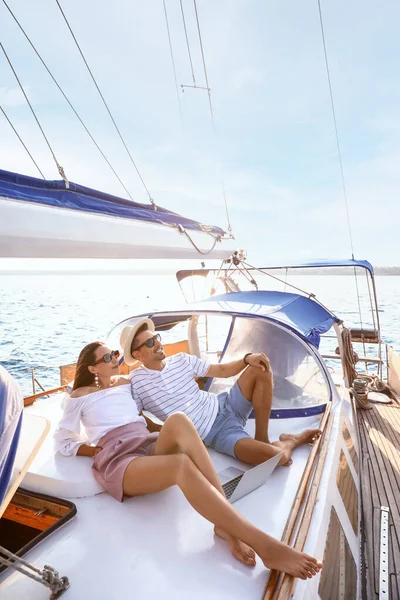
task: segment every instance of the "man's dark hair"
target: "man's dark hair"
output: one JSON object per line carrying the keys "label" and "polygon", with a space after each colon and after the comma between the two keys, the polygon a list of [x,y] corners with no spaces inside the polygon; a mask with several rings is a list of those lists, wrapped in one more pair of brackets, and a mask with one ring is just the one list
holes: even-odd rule
{"label": "man's dark hair", "polygon": [[133,352],[134,350],[135,352],[136,341],[138,336],[143,332],[148,330],[149,329],[147,323],[143,323],[139,328],[136,333],[132,341],[130,350],[131,356]]}

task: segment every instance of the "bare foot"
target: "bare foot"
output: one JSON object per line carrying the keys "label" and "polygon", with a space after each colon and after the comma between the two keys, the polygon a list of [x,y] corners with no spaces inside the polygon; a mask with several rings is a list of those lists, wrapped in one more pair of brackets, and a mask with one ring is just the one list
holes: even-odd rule
{"label": "bare foot", "polygon": [[322,432],[320,429],[310,429],[298,434],[281,434],[278,441],[273,442],[272,445],[276,446],[283,454],[279,463],[280,466],[289,466],[293,463],[291,457],[294,449],[301,445],[312,443],[321,436]]}
{"label": "bare foot", "polygon": [[280,441],[291,441],[295,442],[296,446],[303,445],[303,444],[312,443],[322,435],[322,431],[319,429],[310,429],[298,434],[282,434],[278,437]]}
{"label": "bare foot", "polygon": [[322,567],[322,562],[306,554],[300,552],[276,540],[272,539],[272,543],[268,546],[268,551],[259,555],[267,568],[276,570],[304,580],[313,577],[319,572]]}
{"label": "bare foot", "polygon": [[214,531],[217,536],[225,540],[229,544],[231,551],[232,555],[238,560],[244,564],[248,566],[255,566],[256,562],[255,552],[252,548],[243,542],[234,537],[229,534],[224,530],[217,526],[215,526]]}

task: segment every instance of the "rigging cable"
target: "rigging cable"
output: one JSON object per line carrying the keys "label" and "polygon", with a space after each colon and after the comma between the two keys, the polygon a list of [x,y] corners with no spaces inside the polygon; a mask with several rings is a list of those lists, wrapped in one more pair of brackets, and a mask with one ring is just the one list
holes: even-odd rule
{"label": "rigging cable", "polygon": [[341,150],[338,131],[334,101],[330,73],[325,37],[322,13],[320,0],[317,0],[318,4],[320,24],[322,38],[324,53],[326,70],[328,82],[330,97],[332,113],[334,125],[336,140],[341,176],[343,192],[345,204],[351,249],[352,254],[352,258],[354,261],[354,251],[352,234],[349,214],[347,194],[346,186],[345,182]]}
{"label": "rigging cable", "polygon": [[148,196],[149,200],[156,210],[156,205],[137,166],[125,141],[106,101],[92,72],[85,57],[76,37],[73,32],[68,20],[60,4],[59,0],[55,0],[66,24],[75,43],[87,69],[104,105],[115,128],[119,137],[142,184]]}
{"label": "rigging cable", "polygon": [[[339,161],[342,184],[348,227],[352,258],[354,261],[354,249],[351,226],[349,212],[346,186],[345,182],[342,157],[338,131],[335,107],[333,95],[328,58],[325,37],[321,4],[321,0],[317,0],[318,4],[320,25],[324,52],[326,70],[328,82],[330,97],[333,120]],[[359,292],[356,269],[354,266],[354,272],[359,312],[360,323],[362,329],[362,317]]]}
{"label": "rigging cable", "polygon": [[187,32],[186,23],[183,6],[182,1],[183,0],[180,0],[181,13],[182,15],[184,29],[188,53],[191,69],[194,87],[197,87],[195,77],[193,64],[190,49],[189,41]]}
{"label": "rigging cable", "polygon": [[59,163],[47,137],[33,108],[18,76],[4,47],[0,41],[0,46],[14,75],[29,107],[42,134],[51,153],[56,165],[60,175],[65,182],[67,188],[69,187],[69,183],[63,168]]}
{"label": "rigging cable", "polygon": [[215,247],[217,243],[221,241],[221,236],[210,233],[209,234],[214,240],[214,241],[212,245],[208,250],[204,251],[199,248],[185,228],[180,224],[174,224],[173,227],[176,227],[180,233],[185,235],[194,248],[198,251],[198,253],[205,256],[211,253]]}
{"label": "rigging cable", "polygon": [[169,43],[170,53],[173,71],[177,98],[179,110],[180,120],[183,129],[183,121],[182,110],[181,106],[180,97],[176,71],[174,55],[173,56],[172,42],[171,38],[168,18],[166,4],[165,0],[163,0],[164,11],[167,31]]}
{"label": "rigging cable", "polygon": [[[358,305],[360,321],[360,326],[362,332],[363,329],[363,324],[361,307],[360,298],[359,288],[358,283],[356,267],[354,265],[353,270],[354,268],[354,274],[356,290]],[[366,354],[365,342],[363,338],[363,342],[362,343],[363,345],[364,357]],[[366,362],[366,369],[368,372],[368,366]]]}
{"label": "rigging cable", "polygon": [[10,8],[5,0],[3,2],[30,45],[36,54],[57,87],[72,110],[79,121],[94,144],[108,165],[123,188],[133,202],[133,198],[129,191],[119,176],[95,139],[89,130],[73,105],[59,84],[29,37],[15,15]]}
{"label": "rigging cable", "polygon": [[207,90],[208,94],[210,113],[214,131],[215,133],[215,126],[211,96],[211,90],[209,86],[208,77],[205,59],[203,46],[201,33],[199,20],[197,8],[196,0],[192,0],[194,1],[194,6],[198,33],[201,52],[204,72],[206,85]]}
{"label": "rigging cable", "polygon": [[26,145],[18,133],[8,116],[0,104],[0,110],[3,114],[9,124],[18,138],[20,142],[26,151],[32,161],[39,172],[43,179],[45,179],[45,177],[43,173],[36,162]]}
{"label": "rigging cable", "polygon": [[365,270],[365,273],[367,284],[369,298],[371,313],[372,318],[373,322],[373,328],[375,332],[378,329],[377,324],[375,318],[375,313],[373,304],[372,299],[372,295],[371,291],[369,275],[367,270]]}
{"label": "rigging cable", "polygon": [[[213,109],[211,97],[211,90],[209,86],[208,76],[207,71],[205,58],[200,25],[197,7],[196,0],[193,0],[196,18],[197,28],[198,33],[201,52],[204,71],[206,85],[208,96],[210,112],[214,135],[216,136],[216,130]],[[223,197],[224,201],[229,234],[233,237],[232,231],[232,227],[230,221],[228,205],[225,188],[224,182],[222,176],[220,175]]]}
{"label": "rigging cable", "polygon": [[[187,47],[194,85],[192,86],[181,85],[182,89],[185,87],[189,87],[197,89],[207,90],[213,131],[214,135],[216,135],[216,131],[211,98],[211,91],[208,82],[208,77],[202,40],[199,20],[196,3],[194,2],[197,26],[202,57],[205,78],[207,87],[204,87],[196,85],[195,77],[187,30],[185,17],[182,0],[180,0],[180,4],[183,23]],[[178,103],[182,127],[184,129],[182,116],[181,105],[179,98],[178,87],[175,64],[172,48],[172,44],[165,0],[163,0],[165,18],[167,29],[172,63],[174,75],[175,85],[177,92]],[[230,221],[229,212],[225,189],[224,183],[220,173],[221,185],[225,207],[227,222],[227,226],[230,237],[233,238],[232,227]]]}
{"label": "rigging cable", "polygon": [[269,277],[303,294],[309,298],[314,300],[321,306],[327,310],[327,312],[331,313],[331,310],[318,299],[317,298],[315,293],[309,292],[298,287],[286,280],[284,280],[272,274],[263,268],[259,268],[244,261],[241,261],[245,268],[249,270],[253,270]]}

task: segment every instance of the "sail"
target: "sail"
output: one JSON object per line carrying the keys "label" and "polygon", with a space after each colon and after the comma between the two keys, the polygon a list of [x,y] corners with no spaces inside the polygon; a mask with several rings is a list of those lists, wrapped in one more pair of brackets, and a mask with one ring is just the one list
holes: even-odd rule
{"label": "sail", "polygon": [[0,257],[107,258],[192,258],[196,257],[225,258],[236,248],[233,239],[219,227],[205,225],[161,207],[138,203],[70,182],[68,189],[64,181],[49,181],[0,170]]}
{"label": "sail", "polygon": [[181,225],[186,229],[201,231],[205,229],[216,236],[223,236],[224,232],[221,228],[213,226],[205,226],[194,220],[185,217],[161,207],[154,208],[151,204],[144,204],[138,203],[70,182],[67,190],[64,180],[57,180],[49,181],[0,170],[0,197],[8,198],[50,206],[100,214],[161,224]]}

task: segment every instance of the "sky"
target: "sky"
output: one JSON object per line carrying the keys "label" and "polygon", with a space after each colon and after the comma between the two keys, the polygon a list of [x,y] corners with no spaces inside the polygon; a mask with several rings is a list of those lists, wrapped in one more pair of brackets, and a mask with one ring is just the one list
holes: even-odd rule
{"label": "sky", "polygon": [[[193,84],[179,0],[165,0],[177,73],[178,95],[175,86],[162,0],[69,0],[60,2],[151,195],[158,204],[206,223],[227,227],[222,187],[226,190],[231,225],[239,247],[247,250],[249,261],[256,264],[351,256],[351,247],[323,51],[317,0],[294,2],[287,0],[196,0],[216,126],[213,132],[206,91],[179,86]],[[375,265],[399,265],[400,126],[399,31],[400,7],[398,0],[362,0],[328,2],[321,0],[355,257],[368,259]],[[147,202],[147,196],[115,132],[54,0],[7,0],[51,70],[137,201]],[[125,192],[83,130],[4,6],[0,1],[0,38],[61,164],[70,180],[125,197]],[[0,51],[0,102],[48,179],[59,179],[50,153],[28,109],[4,56]],[[0,113],[0,168],[35,176],[39,175]],[[197,86],[205,85],[193,0],[183,0],[191,54]]]}

